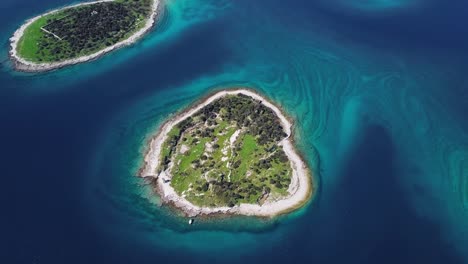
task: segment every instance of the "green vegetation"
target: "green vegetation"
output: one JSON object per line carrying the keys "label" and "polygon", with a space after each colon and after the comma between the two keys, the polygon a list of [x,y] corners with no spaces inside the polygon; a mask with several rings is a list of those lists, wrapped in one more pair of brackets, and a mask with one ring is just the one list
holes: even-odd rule
{"label": "green vegetation", "polygon": [[172,129],[163,145],[163,149],[159,167],[161,171],[168,171],[172,176],[171,185],[177,193],[196,205],[209,207],[232,206],[242,203],[263,203],[266,199],[280,197],[288,194],[287,190],[291,181],[292,169],[289,160],[281,147],[277,144],[287,136],[284,131],[278,118],[274,112],[259,101],[242,94],[224,96],[206,106],[192,116],[184,120]]}
{"label": "green vegetation", "polygon": [[45,16],[37,20],[28,27],[26,29],[18,44],[17,50],[20,57],[33,62],[58,62],[83,56],[92,54],[107,47],[126,39],[144,26],[147,19],[151,13],[153,0],[118,0],[110,2],[104,2],[65,9]]}

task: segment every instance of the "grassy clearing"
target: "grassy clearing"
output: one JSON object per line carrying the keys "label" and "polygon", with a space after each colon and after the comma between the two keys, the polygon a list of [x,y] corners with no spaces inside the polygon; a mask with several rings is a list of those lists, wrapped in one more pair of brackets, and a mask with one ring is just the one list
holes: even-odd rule
{"label": "grassy clearing", "polygon": [[236,162],[241,165],[236,169],[234,169],[232,174],[231,179],[235,181],[238,181],[243,178],[247,175],[247,171],[252,167],[252,163],[258,160],[258,154],[254,152],[258,151],[256,139],[250,134],[245,134],[241,139],[240,148],[241,148],[233,162],[235,164]]}

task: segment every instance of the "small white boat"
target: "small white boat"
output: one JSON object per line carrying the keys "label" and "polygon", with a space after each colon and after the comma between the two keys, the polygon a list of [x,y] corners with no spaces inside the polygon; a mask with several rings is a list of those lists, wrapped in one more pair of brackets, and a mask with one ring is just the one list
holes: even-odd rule
{"label": "small white boat", "polygon": [[192,217],[189,221],[189,225],[192,225],[194,221],[194,219]]}

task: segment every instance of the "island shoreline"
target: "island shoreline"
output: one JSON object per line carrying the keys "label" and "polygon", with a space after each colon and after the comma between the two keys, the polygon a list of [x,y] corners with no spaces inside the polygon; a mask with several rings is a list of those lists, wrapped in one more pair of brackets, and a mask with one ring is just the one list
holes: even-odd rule
{"label": "island shoreline", "polygon": [[54,9],[45,13],[26,20],[24,24],[17,29],[9,40],[10,44],[9,58],[13,64],[13,68],[17,71],[29,73],[36,73],[47,72],[74,65],[84,63],[98,59],[109,53],[124,47],[132,45],[151,31],[162,14],[164,9],[162,8],[164,0],[153,0],[152,12],[145,22],[145,26],[127,38],[115,44],[104,49],[91,54],[80,57],[58,62],[44,63],[38,63],[32,62],[20,57],[17,51],[18,44],[27,28],[34,22],[43,17],[66,9],[106,2],[112,2],[116,0],[97,0],[99,1],[86,2]]}
{"label": "island shoreline", "polygon": [[[167,205],[181,212],[186,216],[191,217],[199,216],[204,217],[234,215],[264,217],[271,218],[289,213],[303,207],[310,201],[312,196],[315,191],[312,173],[301,155],[294,146],[294,124],[293,119],[287,116],[284,111],[253,89],[242,87],[234,87],[215,91],[203,97],[183,110],[172,116],[158,127],[157,133],[153,134],[147,141],[145,145],[143,164],[138,171],[138,176],[147,180],[152,187],[154,192],[161,198],[162,204]],[[286,154],[292,165],[293,173],[291,185],[295,184],[295,189],[291,195],[273,202],[268,202],[261,206],[256,204],[243,204],[232,207],[203,208],[194,205],[185,199],[178,196],[170,185],[164,182],[163,178],[157,173],[162,145],[166,139],[167,133],[174,126],[208,104],[220,98],[229,94],[237,94],[239,93],[250,96],[254,99],[262,101],[264,105],[273,110],[284,127],[287,137],[281,141]]]}

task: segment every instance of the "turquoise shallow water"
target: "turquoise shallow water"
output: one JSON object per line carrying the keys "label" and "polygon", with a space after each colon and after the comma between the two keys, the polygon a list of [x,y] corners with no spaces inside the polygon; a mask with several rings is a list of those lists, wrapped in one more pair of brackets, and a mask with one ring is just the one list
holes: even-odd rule
{"label": "turquoise shallow water", "polygon": [[[30,1],[2,2],[0,39],[5,42],[0,76],[4,141],[8,204],[6,257],[10,262],[81,263],[149,263],[158,260],[175,262],[251,262],[388,263],[466,263],[468,259],[468,124],[465,117],[468,95],[466,91],[466,30],[459,25],[462,3],[445,4],[434,1],[358,1],[351,4],[340,1],[228,1],[202,0],[168,1],[165,15],[157,29],[138,44],[90,63],[42,75],[13,73],[6,59],[8,37],[24,18],[69,2],[52,0],[30,6]],[[219,221],[198,222],[192,228],[166,208],[159,207],[159,202],[135,175],[141,163],[145,143],[153,131],[173,113],[189,105],[209,92],[229,86],[250,86],[282,106],[295,121],[295,138],[299,149],[313,170],[318,190],[313,202],[297,212],[275,220],[261,220],[241,217]],[[24,156],[24,149],[31,149],[30,155]],[[440,24],[430,24],[436,17]]]}

